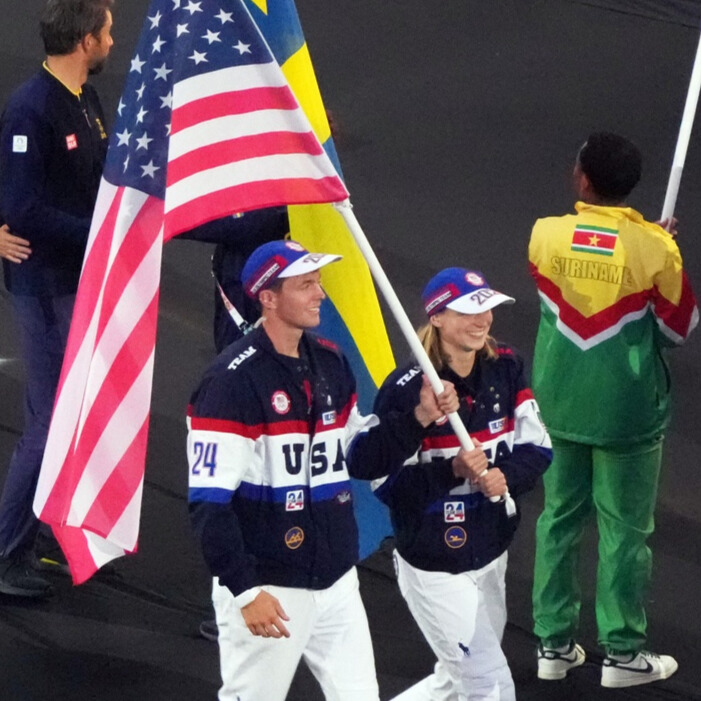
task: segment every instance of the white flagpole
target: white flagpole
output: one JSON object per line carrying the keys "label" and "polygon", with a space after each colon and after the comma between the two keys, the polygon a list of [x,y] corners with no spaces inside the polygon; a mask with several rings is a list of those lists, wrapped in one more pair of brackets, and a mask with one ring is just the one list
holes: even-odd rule
{"label": "white flagpole", "polygon": [[701,39],[700,39],[692,72],[674,156],[661,216],[661,220],[667,219],[671,221],[674,212],[692,129],[701,88]]}
{"label": "white flagpole", "polygon": [[[413,353],[422,370],[427,377],[435,393],[439,394],[443,392],[443,384],[437,372],[433,366],[415,331],[413,326],[373,250],[354,213],[349,200],[333,204],[344,219],[363,255],[375,280]],[[459,441],[462,448],[469,451],[474,449],[474,445],[458,413],[452,412],[446,416]],[[504,497],[507,514],[512,515],[516,513],[515,504],[507,491]],[[491,501],[499,501],[500,497],[492,497]]]}

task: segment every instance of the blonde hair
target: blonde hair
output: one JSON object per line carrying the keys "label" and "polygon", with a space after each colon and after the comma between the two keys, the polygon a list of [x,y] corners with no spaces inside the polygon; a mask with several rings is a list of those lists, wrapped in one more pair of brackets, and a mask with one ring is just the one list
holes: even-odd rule
{"label": "blonde hair", "polygon": [[[442,347],[439,330],[430,321],[417,330],[417,334],[433,366],[439,371],[450,364],[450,357],[446,355]],[[488,335],[485,345],[477,351],[476,356],[491,360],[497,358],[496,341],[492,336]]]}

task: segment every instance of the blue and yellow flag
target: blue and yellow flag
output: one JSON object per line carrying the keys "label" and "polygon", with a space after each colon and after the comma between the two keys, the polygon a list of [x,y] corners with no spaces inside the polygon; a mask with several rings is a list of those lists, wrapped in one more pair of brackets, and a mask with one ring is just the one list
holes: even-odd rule
{"label": "blue and yellow flag", "polygon": [[[342,254],[344,260],[324,270],[324,287],[328,296],[322,309],[319,333],[339,344],[352,365],[357,383],[360,409],[366,413],[370,411],[378,387],[395,366],[394,359],[369,269],[341,215],[329,204],[288,207],[291,237],[310,250]],[[297,12],[293,0],[244,0],[313,127],[316,134],[340,175],[342,175],[329,124]],[[382,538],[391,532],[388,516],[384,506],[371,494],[368,483],[354,482],[356,516],[359,525],[361,559],[374,551]]]}

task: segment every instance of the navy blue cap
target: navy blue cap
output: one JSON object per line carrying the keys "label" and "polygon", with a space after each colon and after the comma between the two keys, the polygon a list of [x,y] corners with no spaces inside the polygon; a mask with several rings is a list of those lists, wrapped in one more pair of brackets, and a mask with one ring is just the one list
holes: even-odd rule
{"label": "navy blue cap", "polygon": [[258,293],[272,285],[276,279],[296,276],[315,271],[328,264],[340,260],[342,256],[333,254],[311,253],[298,243],[290,240],[278,240],[266,243],[260,246],[250,255],[243,268],[241,277],[243,286],[246,294],[253,298],[257,298]]}
{"label": "navy blue cap", "polygon": [[486,280],[481,272],[457,267],[451,267],[443,270],[434,276],[426,286],[422,295],[425,310],[429,317],[447,308],[461,313],[470,314],[477,314],[491,309],[503,303],[512,304],[515,299],[490,288]]}

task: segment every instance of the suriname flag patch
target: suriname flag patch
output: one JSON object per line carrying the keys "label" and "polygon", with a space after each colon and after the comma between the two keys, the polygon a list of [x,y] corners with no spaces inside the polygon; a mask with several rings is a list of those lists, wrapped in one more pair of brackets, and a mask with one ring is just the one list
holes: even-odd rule
{"label": "suriname flag patch", "polygon": [[618,230],[603,227],[584,225],[578,225],[574,231],[571,246],[571,250],[575,251],[593,253],[603,255],[612,256],[618,236]]}

